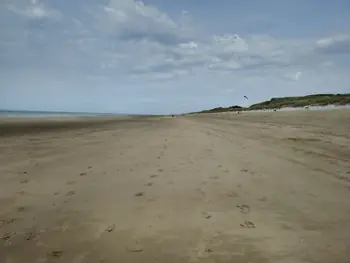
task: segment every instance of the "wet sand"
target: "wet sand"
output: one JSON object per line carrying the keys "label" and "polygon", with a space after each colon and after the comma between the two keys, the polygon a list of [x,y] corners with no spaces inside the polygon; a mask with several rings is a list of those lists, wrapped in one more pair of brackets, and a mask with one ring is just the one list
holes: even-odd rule
{"label": "wet sand", "polygon": [[293,263],[320,262],[345,263],[350,261],[350,110],[310,111],[289,112],[204,114],[171,118],[139,118],[86,120],[34,121],[0,121],[0,262],[11,263],[34,262],[141,262],[145,263],[162,262],[166,263],[179,262]]}

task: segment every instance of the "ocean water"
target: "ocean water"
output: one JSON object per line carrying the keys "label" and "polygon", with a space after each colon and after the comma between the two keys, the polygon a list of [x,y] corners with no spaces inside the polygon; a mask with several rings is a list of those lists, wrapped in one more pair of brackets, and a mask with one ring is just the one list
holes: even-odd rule
{"label": "ocean water", "polygon": [[59,117],[69,117],[90,116],[111,116],[116,115],[117,117],[117,114],[110,114],[92,113],[88,113],[68,112],[55,112],[35,111],[1,111],[0,109],[0,117],[8,117],[15,118],[13,117],[24,118],[30,118]]}

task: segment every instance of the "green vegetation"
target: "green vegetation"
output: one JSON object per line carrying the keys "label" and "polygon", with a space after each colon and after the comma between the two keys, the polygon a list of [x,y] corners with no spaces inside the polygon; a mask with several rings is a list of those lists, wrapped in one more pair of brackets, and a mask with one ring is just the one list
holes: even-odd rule
{"label": "green vegetation", "polygon": [[245,108],[235,105],[237,106],[225,107],[220,107],[208,110],[204,110],[199,113],[212,113],[233,111],[239,111]]}
{"label": "green vegetation", "polygon": [[251,106],[246,108],[238,106],[224,107],[220,107],[208,110],[202,111],[198,113],[216,113],[220,112],[241,111],[258,110],[277,109],[289,107],[292,108],[314,106],[340,105],[350,105],[350,93],[346,94],[319,94],[304,96],[295,97],[291,97],[273,98],[268,101],[266,101],[256,104],[251,105]]}
{"label": "green vegetation", "polygon": [[345,105],[350,104],[350,94],[317,94],[313,95],[304,96],[296,97],[292,97],[272,98],[271,100],[256,104],[250,106],[247,110],[271,109],[275,109],[289,107],[297,107],[316,106],[339,105]]}

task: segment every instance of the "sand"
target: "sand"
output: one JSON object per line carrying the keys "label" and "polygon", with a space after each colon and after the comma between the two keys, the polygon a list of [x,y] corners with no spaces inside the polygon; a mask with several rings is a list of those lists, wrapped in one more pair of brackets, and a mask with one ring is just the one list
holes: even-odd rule
{"label": "sand", "polygon": [[290,263],[323,262],[342,263],[350,261],[350,110],[307,111],[233,114],[234,113],[182,116],[171,118],[91,119],[83,121],[60,120],[59,125],[47,120],[25,122],[21,120],[1,122],[0,131],[0,262],[11,263],[36,262],[124,262],[163,263],[181,262]]}

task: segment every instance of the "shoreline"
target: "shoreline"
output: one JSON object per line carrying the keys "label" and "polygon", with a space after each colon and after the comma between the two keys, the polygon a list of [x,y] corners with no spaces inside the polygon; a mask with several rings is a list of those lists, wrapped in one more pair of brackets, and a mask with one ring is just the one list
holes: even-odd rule
{"label": "shoreline", "polygon": [[115,124],[119,122],[128,122],[142,119],[143,117],[130,116],[126,117],[116,117],[94,116],[75,116],[69,117],[63,116],[65,117],[47,117],[27,118],[13,117],[15,118],[7,117],[0,117],[0,137],[5,136],[11,136],[24,134],[31,133],[51,132],[60,131],[74,129],[93,128],[97,128],[102,127],[108,125]]}
{"label": "shoreline", "polygon": [[[165,119],[172,115],[154,116],[147,115],[131,116],[104,116],[56,116],[34,117],[0,117],[0,137],[22,135],[34,133],[52,132],[77,129],[96,128],[96,129],[115,124],[120,124],[128,122],[138,122],[142,120],[150,119],[154,120],[158,118]],[[261,110],[241,111],[240,113],[244,115],[255,114],[266,114],[274,116],[276,114],[294,114],[299,115],[305,113],[309,113],[321,111],[346,111],[350,110],[350,105],[343,107],[321,107],[305,109],[306,108],[284,108],[276,111],[272,110]],[[233,111],[226,112],[199,113],[186,115],[183,116],[190,116],[211,115],[215,116],[236,114],[239,112]],[[182,115],[174,115],[178,117]]]}

